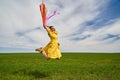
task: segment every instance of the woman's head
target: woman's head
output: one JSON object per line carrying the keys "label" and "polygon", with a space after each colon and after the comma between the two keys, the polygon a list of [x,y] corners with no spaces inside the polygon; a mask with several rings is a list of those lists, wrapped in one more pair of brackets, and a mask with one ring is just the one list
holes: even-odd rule
{"label": "woman's head", "polygon": [[48,26],[51,31],[56,31],[54,27],[55,26]]}

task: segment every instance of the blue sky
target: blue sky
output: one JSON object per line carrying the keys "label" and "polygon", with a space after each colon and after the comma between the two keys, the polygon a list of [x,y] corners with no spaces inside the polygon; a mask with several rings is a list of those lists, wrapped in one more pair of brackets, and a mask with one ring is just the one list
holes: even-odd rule
{"label": "blue sky", "polygon": [[[59,41],[61,44],[61,51],[64,52],[120,52],[120,4],[120,0],[44,0],[48,10],[48,15],[55,10],[56,10],[60,13],[49,20],[47,24],[50,25],[54,25],[59,35]],[[44,46],[49,42],[49,38],[45,30],[42,26],[41,16],[40,13],[39,9],[39,5],[41,2],[41,0],[0,0],[0,52],[34,52],[35,48]]]}

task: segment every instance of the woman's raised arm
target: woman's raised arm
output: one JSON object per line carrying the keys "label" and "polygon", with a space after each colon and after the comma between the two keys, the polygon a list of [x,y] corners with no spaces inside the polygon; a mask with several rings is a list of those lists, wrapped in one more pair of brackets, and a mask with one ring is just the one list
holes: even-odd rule
{"label": "woman's raised arm", "polygon": [[48,26],[44,26],[44,27],[48,33],[50,30]]}

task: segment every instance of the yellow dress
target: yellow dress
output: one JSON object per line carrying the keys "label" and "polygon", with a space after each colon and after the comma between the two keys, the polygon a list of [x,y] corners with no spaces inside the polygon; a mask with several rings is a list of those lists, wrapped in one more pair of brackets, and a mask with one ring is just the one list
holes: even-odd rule
{"label": "yellow dress", "polygon": [[59,47],[58,36],[57,34],[49,30],[47,31],[48,33],[49,38],[50,36],[50,41],[43,49],[46,53],[49,58],[60,58],[62,56],[61,53],[61,52]]}

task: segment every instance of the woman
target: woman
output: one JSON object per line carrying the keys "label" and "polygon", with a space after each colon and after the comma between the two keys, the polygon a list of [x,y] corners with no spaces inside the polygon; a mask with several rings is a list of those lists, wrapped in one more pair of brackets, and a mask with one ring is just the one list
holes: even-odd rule
{"label": "woman", "polygon": [[59,60],[62,55],[61,56],[60,47],[59,49],[60,45],[58,41],[58,35],[54,27],[52,26],[45,26],[46,31],[48,32],[48,36],[50,37],[50,41],[44,48],[40,47],[42,48],[37,48],[36,51],[38,51],[42,53],[42,54],[47,60],[53,58],[54,59],[58,59]]}

